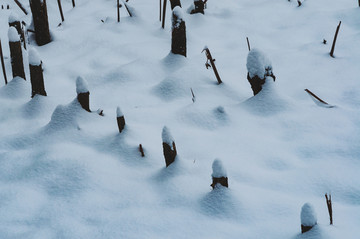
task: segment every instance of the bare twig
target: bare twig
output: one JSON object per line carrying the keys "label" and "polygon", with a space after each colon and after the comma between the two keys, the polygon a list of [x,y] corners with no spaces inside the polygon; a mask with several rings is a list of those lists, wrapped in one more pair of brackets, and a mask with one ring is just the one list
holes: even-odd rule
{"label": "bare twig", "polygon": [[26,10],[18,0],[14,0],[14,1],[18,6],[24,13],[26,16],[28,13]]}
{"label": "bare twig", "polygon": [[[161,0],[159,0],[159,20],[161,23],[161,9],[162,11],[161,6],[162,8]],[[360,1],[360,0],[359,0],[359,1]]]}
{"label": "bare twig", "polygon": [[191,87],[192,99],[193,103],[195,103],[196,98],[192,89]]}
{"label": "bare twig", "polygon": [[330,52],[330,56],[333,57],[334,57],[333,53],[334,55],[335,46],[339,30],[341,25],[341,21],[340,21],[338,26],[337,27],[333,42],[332,47]]}
{"label": "bare twig", "polygon": [[[206,46],[203,51],[205,50],[206,54],[206,56],[208,60],[209,61],[211,66],[213,69],[213,70],[218,82],[219,85],[220,83],[221,85],[222,81],[219,75],[216,67],[214,61],[215,63],[215,59],[213,59],[209,49]],[[206,65],[207,67],[209,66],[207,65]]]}
{"label": "bare twig", "polygon": [[248,37],[246,37],[247,41],[248,48],[249,52],[251,50],[249,41]]}
{"label": "bare twig", "polygon": [[164,30],[165,24],[166,10],[166,8],[167,0],[164,0],[163,4],[163,8],[162,23],[162,27]]}
{"label": "bare twig", "polygon": [[5,79],[5,84],[9,83],[7,81],[7,80],[5,67],[3,55],[1,42],[1,38],[0,41],[0,58],[3,71],[4,81]]}
{"label": "bare twig", "polygon": [[61,4],[61,0],[56,1],[58,2],[58,5],[61,17],[62,21],[63,23],[65,19],[64,18],[64,17]]}
{"label": "bare twig", "polygon": [[329,194],[329,198],[327,194],[325,194],[326,201],[328,209],[330,220],[330,225],[333,225],[333,221],[332,208],[331,194]]}
{"label": "bare twig", "polygon": [[74,8],[75,6],[75,0],[72,0],[72,4]]}
{"label": "bare twig", "polygon": [[327,107],[328,108],[333,108],[336,106],[332,105],[331,105],[324,101],[312,92],[310,90],[306,89],[305,90],[309,95],[313,97],[313,99],[315,99],[318,101],[315,101],[316,104]]}
{"label": "bare twig", "polygon": [[141,154],[142,157],[145,157],[144,151],[142,145],[143,144],[139,144],[139,150]]}
{"label": "bare twig", "polygon": [[117,0],[117,21],[120,22],[120,4],[119,0]]}

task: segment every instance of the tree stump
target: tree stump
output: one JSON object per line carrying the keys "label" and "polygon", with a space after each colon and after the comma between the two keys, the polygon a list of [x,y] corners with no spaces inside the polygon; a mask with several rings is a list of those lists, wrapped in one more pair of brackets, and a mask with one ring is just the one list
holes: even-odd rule
{"label": "tree stump", "polygon": [[206,1],[200,0],[194,0],[194,7],[195,7],[191,12],[190,14],[194,14],[199,13],[204,14],[205,5]]}
{"label": "tree stump", "polygon": [[91,112],[90,108],[89,107],[89,97],[90,93],[88,89],[87,83],[83,78],[79,76],[76,81],[76,87],[77,95],[77,99],[83,109],[89,112]]}
{"label": "tree stump", "polygon": [[8,33],[10,52],[11,58],[12,74],[14,78],[18,76],[19,77],[23,78],[24,80],[26,79],[25,75],[23,62],[22,49],[19,35],[15,27],[10,27]]}
{"label": "tree stump", "polygon": [[119,132],[120,133],[124,130],[125,126],[125,120],[124,115],[120,109],[121,108],[117,107],[117,121]]}
{"label": "tree stump", "polygon": [[45,89],[43,76],[43,72],[41,60],[36,50],[32,48],[29,52],[29,57],[30,75],[32,90],[32,98],[37,94],[45,96],[47,96]]}
{"label": "tree stump", "polygon": [[213,172],[212,175],[212,182],[211,186],[214,190],[216,186],[218,184],[220,184],[221,186],[228,187],[228,179],[226,171],[222,163],[219,159],[215,159],[212,165]]}
{"label": "tree stump", "polygon": [[9,27],[15,27],[17,31],[20,36],[20,41],[24,43],[24,48],[26,49],[25,37],[20,20],[19,20],[18,16],[12,13],[9,17],[8,21],[9,25]]}
{"label": "tree stump", "polygon": [[180,0],[170,0],[171,7],[172,11],[176,6],[182,7],[181,4]]}
{"label": "tree stump", "polygon": [[166,166],[167,167],[170,165],[174,162],[177,155],[176,145],[175,144],[174,140],[171,135],[169,129],[165,126],[163,129],[162,134],[163,148],[163,152],[165,160]]}
{"label": "tree stump", "polygon": [[301,232],[304,233],[312,229],[317,223],[317,218],[314,209],[312,205],[308,203],[305,203],[302,208],[301,211]]}
{"label": "tree stump", "polygon": [[171,52],[174,54],[178,54],[182,55],[186,57],[187,52],[186,41],[186,26],[182,16],[182,9],[178,6],[174,8],[172,16],[172,37]]}
{"label": "tree stump", "polygon": [[30,5],[33,16],[33,20],[34,24],[36,41],[39,46],[45,45],[51,41],[51,38],[49,28],[48,17],[47,13],[46,0],[30,0]]}

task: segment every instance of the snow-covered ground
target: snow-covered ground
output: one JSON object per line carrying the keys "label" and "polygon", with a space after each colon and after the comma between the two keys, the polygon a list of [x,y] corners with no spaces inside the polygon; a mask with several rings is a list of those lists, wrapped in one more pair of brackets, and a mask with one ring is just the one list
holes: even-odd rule
{"label": "snow-covered ground", "polygon": [[[76,0],[76,7],[72,8],[71,0],[62,0],[65,21],[62,25],[56,0],[48,0],[48,13],[53,42],[38,48],[31,39],[31,47],[36,48],[43,63],[47,97],[35,96],[32,100],[27,51],[24,55],[27,81],[17,78],[12,80],[8,41],[8,17],[12,11],[29,24],[32,15],[25,16],[12,0],[0,0],[0,5],[10,3],[10,10],[0,10],[0,34],[9,84],[5,86],[1,73],[0,82],[0,238],[182,238],[357,239],[360,233],[360,86],[359,81],[360,53],[360,9],[356,0],[305,0],[300,8],[295,0],[209,0],[204,14],[190,15],[186,12],[193,0],[182,0],[187,31],[187,58],[170,54],[171,40],[171,12],[169,2],[165,30],[159,21],[159,0],[131,0],[127,3],[136,11],[132,19],[121,7],[121,23],[116,23],[116,0]],[[276,80],[267,82],[261,92],[254,97],[247,79],[246,61],[248,52],[247,36],[252,47],[262,50],[271,61]],[[162,150],[162,130],[166,125],[175,141],[178,155],[175,163],[166,168]],[[229,188],[211,188],[212,162],[217,158],[221,160],[229,178]],[[301,235],[300,224],[301,207],[308,202],[312,204],[317,216],[317,225],[309,232]],[[83,111],[76,100],[76,80],[79,75],[86,80],[90,91],[90,107],[94,113]],[[212,69],[205,69],[206,56],[201,52],[205,45],[209,47],[224,84],[218,85]],[[303,89],[307,88],[336,108],[326,108],[317,106]],[[332,193],[334,225],[330,226],[324,193]],[[328,56],[338,21],[342,22],[335,50],[335,59]],[[126,119],[125,129],[120,135],[116,124],[118,106]],[[138,149],[139,144],[143,145],[146,157],[142,158]],[[30,12],[29,1],[23,0],[24,7]],[[103,117],[95,113],[99,108],[105,111]],[[191,87],[197,100],[192,102]]]}

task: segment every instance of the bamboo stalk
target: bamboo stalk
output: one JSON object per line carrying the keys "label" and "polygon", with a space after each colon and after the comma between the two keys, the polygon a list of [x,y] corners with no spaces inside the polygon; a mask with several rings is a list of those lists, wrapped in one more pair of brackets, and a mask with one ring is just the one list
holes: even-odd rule
{"label": "bamboo stalk", "polygon": [[1,42],[1,38],[0,41],[0,55],[1,63],[3,71],[3,72],[5,83],[6,84],[8,83],[7,80],[5,67],[3,55]]}
{"label": "bamboo stalk", "polygon": [[58,5],[61,17],[62,21],[63,23],[65,19],[64,18],[64,17],[61,4],[61,0],[56,1],[58,2]]}
{"label": "bamboo stalk", "polygon": [[163,10],[162,23],[162,27],[164,30],[165,24],[166,10],[166,8],[167,0],[164,0],[163,5]]}
{"label": "bamboo stalk", "polygon": [[18,0],[14,0],[14,1],[24,13],[26,16],[28,13],[26,10]]}
{"label": "bamboo stalk", "polygon": [[330,53],[330,56],[333,57],[334,57],[333,53],[334,55],[335,46],[339,30],[341,25],[341,21],[340,21],[338,26],[337,27],[334,38],[332,46]]}

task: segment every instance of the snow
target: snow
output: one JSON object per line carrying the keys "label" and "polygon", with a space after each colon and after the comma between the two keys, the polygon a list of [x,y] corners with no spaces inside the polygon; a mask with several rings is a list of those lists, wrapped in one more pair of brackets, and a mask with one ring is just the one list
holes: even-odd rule
{"label": "snow", "polygon": [[77,94],[85,93],[89,92],[88,88],[88,84],[85,79],[84,79],[80,76],[78,76],[76,80],[76,90]]}
{"label": "snow", "polygon": [[317,217],[315,211],[313,207],[310,203],[305,203],[301,209],[301,225],[308,226],[315,226],[317,223]]}
{"label": "snow", "polygon": [[[160,27],[158,2],[143,0],[130,1],[138,17],[131,18],[121,7],[121,22],[117,24],[116,1],[92,0],[76,0],[76,8],[72,7],[71,1],[61,1],[66,21],[58,26],[61,21],[56,1],[47,1],[49,21],[53,42],[43,46],[36,46],[33,34],[29,32],[28,50],[33,48],[38,51],[43,62],[48,97],[36,96],[31,99],[31,81],[11,77],[11,63],[8,40],[8,16],[14,12],[29,26],[32,14],[26,15],[11,0],[6,0],[11,10],[0,10],[0,35],[8,81],[6,86],[0,69],[0,238],[213,238],[358,239],[360,215],[360,148],[360,88],[358,76],[360,58],[359,9],[355,0],[331,1],[323,0],[307,1],[299,8],[296,1],[277,0],[207,1],[206,15],[182,13],[186,21],[188,58],[169,54],[171,43],[171,9],[168,3],[165,30]],[[260,49],[270,58],[275,69],[276,81],[268,77],[260,93],[254,96],[247,79],[247,36],[252,49]],[[104,116],[83,110],[76,99],[75,82],[78,75],[87,80],[91,91],[90,100],[93,109],[104,109]],[[161,134],[165,124],[176,139],[178,158],[170,167],[165,168]],[[231,182],[230,188],[211,189],[211,166],[215,158],[221,159]],[[311,202],[317,214],[317,226],[301,235],[299,213],[304,202]],[[218,86],[213,70],[205,68],[206,56],[200,51],[208,44],[223,83]],[[127,131],[119,135],[116,121],[117,105],[126,115]],[[338,107],[332,108],[320,107],[313,103],[304,89],[309,89],[325,101]],[[331,192],[333,201],[334,225],[330,225],[324,194]],[[329,54],[335,31],[340,19],[342,23],[333,59]],[[193,0],[181,0],[184,9],[193,4]],[[144,147],[147,157],[140,157],[139,144]],[[27,51],[23,51],[24,66],[28,65]],[[192,102],[191,88],[196,96],[196,103]],[[29,1],[21,0],[29,11]],[[29,80],[29,68],[25,67],[26,76]]]}
{"label": "snow", "polygon": [[246,66],[248,71],[251,78],[255,76],[255,75],[262,79],[263,79],[266,73],[271,74],[272,72],[272,66],[270,61],[266,55],[261,51],[257,49],[251,49],[249,53],[248,53]]}
{"label": "snow", "polygon": [[40,66],[41,64],[41,59],[37,50],[33,47],[31,47],[28,52],[29,60],[29,64],[35,66]]}
{"label": "snow", "polygon": [[19,21],[20,21],[19,16],[15,13],[11,13],[9,16],[8,21],[9,23],[13,23]]}
{"label": "snow", "polygon": [[10,27],[8,31],[8,36],[9,42],[18,42],[20,41],[20,37],[15,27]]}
{"label": "snow", "polygon": [[176,6],[175,8],[174,6],[172,18],[173,26],[171,27],[175,28],[179,28],[180,25],[182,21],[184,21],[183,11],[181,7],[180,6]]}
{"label": "snow", "polygon": [[227,177],[227,174],[225,169],[223,165],[221,160],[217,159],[216,158],[213,162],[212,167],[213,172],[212,173],[212,177],[216,178]]}

